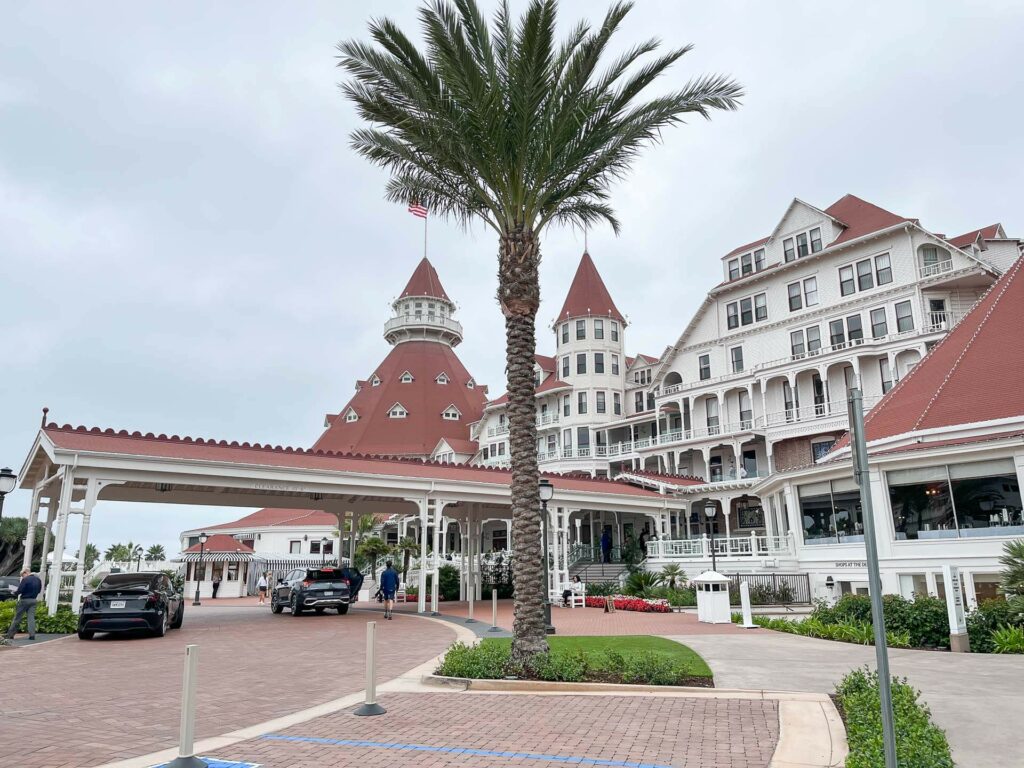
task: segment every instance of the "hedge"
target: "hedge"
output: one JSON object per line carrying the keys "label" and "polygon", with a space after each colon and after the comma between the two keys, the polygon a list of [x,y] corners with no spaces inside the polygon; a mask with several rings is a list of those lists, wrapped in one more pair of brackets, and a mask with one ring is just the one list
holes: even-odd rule
{"label": "hedge", "polygon": [[[36,604],[36,631],[40,634],[67,634],[76,632],[78,624],[78,615],[72,612],[69,604],[59,604],[56,614],[52,617],[48,615],[45,603],[41,601]],[[16,604],[14,600],[0,603],[0,631],[6,631],[13,619]],[[27,632],[27,617],[24,617],[18,631]]]}

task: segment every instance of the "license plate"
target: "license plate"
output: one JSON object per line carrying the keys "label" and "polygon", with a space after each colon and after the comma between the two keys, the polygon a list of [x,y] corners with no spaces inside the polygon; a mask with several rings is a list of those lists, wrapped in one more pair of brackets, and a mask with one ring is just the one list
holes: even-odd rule
{"label": "license plate", "polygon": [[324,595],[329,597],[334,595],[335,593],[332,591],[327,591],[323,593],[325,594]]}
{"label": "license plate", "polygon": [[112,600],[109,606],[113,609],[121,608],[125,608],[127,602],[123,600]]}

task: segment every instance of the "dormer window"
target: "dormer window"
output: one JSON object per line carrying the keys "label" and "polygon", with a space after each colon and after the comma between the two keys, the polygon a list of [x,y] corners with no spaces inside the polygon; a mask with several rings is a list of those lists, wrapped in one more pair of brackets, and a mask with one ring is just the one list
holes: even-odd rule
{"label": "dormer window", "polygon": [[408,411],[399,403],[395,403],[389,411],[389,418],[396,419],[403,419],[407,417]]}
{"label": "dormer window", "polygon": [[370,380],[371,386],[375,387],[380,386],[381,382],[381,381],[377,375],[375,373]]}
{"label": "dormer window", "polygon": [[728,262],[728,274],[729,280],[737,279],[740,275],[740,264],[739,259],[733,259]]}
{"label": "dormer window", "polygon": [[359,415],[351,408],[345,413],[345,422],[350,423],[358,421]]}
{"label": "dormer window", "polygon": [[783,241],[784,253],[784,261],[789,262],[806,256],[810,253],[817,253],[822,250],[822,239],[820,227],[815,227],[807,232],[798,234],[794,237],[787,238]]}
{"label": "dormer window", "polygon": [[475,382],[471,377],[471,379],[467,381],[466,386],[467,388],[471,389],[475,388]]}
{"label": "dormer window", "polygon": [[400,383],[404,384],[408,384],[414,382],[414,378],[409,371],[404,371],[400,378]]}
{"label": "dormer window", "polygon": [[446,373],[442,372],[437,376],[435,380],[437,384],[443,385],[447,385],[450,381],[450,379]]}
{"label": "dormer window", "polygon": [[453,404],[443,411],[442,416],[444,420],[459,420],[461,417],[461,413]]}

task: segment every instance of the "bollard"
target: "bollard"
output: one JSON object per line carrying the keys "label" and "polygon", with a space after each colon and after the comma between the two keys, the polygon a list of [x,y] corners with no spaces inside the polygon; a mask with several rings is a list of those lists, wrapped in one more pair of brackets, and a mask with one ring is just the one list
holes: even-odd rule
{"label": "bollard", "polygon": [[468,616],[464,623],[476,623],[474,616],[474,605],[476,590],[475,584],[471,584],[468,594],[469,599],[468,604]]}
{"label": "bollard", "polygon": [[492,585],[492,620],[489,632],[500,632],[501,630],[497,623],[498,602],[496,586]]}
{"label": "bollard", "polygon": [[740,584],[740,592],[742,616],[742,622],[741,626],[744,628],[757,628],[757,625],[753,623],[752,618],[751,606],[749,592],[749,584],[745,581]]}
{"label": "bollard", "polygon": [[384,714],[386,710],[376,702],[375,652],[376,621],[369,621],[367,625],[366,652],[366,695],[364,704],[357,708],[353,713],[358,716],[371,716]]}
{"label": "bollard", "polygon": [[183,682],[181,703],[178,757],[167,764],[166,768],[207,768],[207,763],[194,755],[194,736],[198,651],[198,645],[192,644],[186,646],[186,655],[183,676]]}

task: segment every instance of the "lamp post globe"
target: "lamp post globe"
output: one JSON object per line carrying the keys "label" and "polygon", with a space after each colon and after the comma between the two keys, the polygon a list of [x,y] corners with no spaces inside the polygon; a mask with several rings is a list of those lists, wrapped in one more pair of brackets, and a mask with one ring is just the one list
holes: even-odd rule
{"label": "lamp post globe", "polygon": [[325,536],[320,539],[320,545],[322,557],[322,567],[325,565],[326,549],[329,539]]}
{"label": "lamp post globe", "polygon": [[716,551],[714,537],[714,528],[712,522],[717,514],[717,507],[714,503],[709,501],[704,508],[704,512],[708,522],[708,527],[710,531],[710,545],[712,561],[712,571],[717,572]]}
{"label": "lamp post globe", "polygon": [[15,489],[17,482],[17,476],[9,467],[5,467],[0,470],[0,517],[2,517],[2,512],[5,495]]}
{"label": "lamp post globe", "polygon": [[205,575],[203,571],[203,560],[205,545],[209,537],[206,532],[202,532],[199,536],[200,550],[198,563],[197,561],[195,576],[196,578],[196,584],[195,595],[193,605],[197,606],[201,605],[200,598],[201,575]]}
{"label": "lamp post globe", "polygon": [[548,503],[554,496],[554,487],[547,478],[540,478],[538,485],[539,496],[541,501],[542,523],[542,548],[544,583],[544,601],[543,599],[545,630],[546,634],[555,634],[555,629],[551,621],[550,568],[549,564],[548,531],[549,524],[548,519]]}

